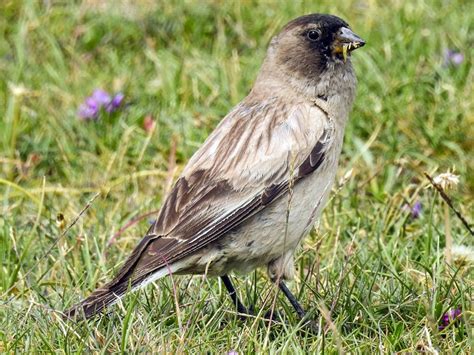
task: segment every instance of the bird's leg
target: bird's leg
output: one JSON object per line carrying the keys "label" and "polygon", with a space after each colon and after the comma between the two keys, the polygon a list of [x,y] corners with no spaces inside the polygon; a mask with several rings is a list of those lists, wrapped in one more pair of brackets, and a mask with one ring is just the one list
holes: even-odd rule
{"label": "bird's leg", "polygon": [[279,283],[279,287],[291,304],[297,313],[300,319],[303,319],[306,313],[295,297],[287,287],[284,282],[280,280]]}
{"label": "bird's leg", "polygon": [[[306,313],[295,297],[288,288],[282,280],[280,280],[278,284],[280,289],[284,294],[289,301],[301,320],[305,317]],[[317,323],[311,320],[310,320],[307,325],[308,327],[309,325],[310,330],[317,333],[318,329],[318,327]]]}
{"label": "bird's leg", "polygon": [[233,302],[236,307],[238,312],[241,316],[241,318],[245,318],[244,314],[245,315],[252,315],[252,312],[251,312],[242,304],[230,279],[228,275],[222,275],[221,278]]}

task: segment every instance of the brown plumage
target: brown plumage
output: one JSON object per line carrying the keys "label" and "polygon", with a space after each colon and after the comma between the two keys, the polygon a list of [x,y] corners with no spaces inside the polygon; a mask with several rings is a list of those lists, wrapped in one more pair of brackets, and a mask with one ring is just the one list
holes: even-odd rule
{"label": "brown plumage", "polygon": [[352,33],[345,22],[335,16],[315,14],[301,17],[289,23],[271,42],[260,73],[250,94],[228,114],[190,160],[164,203],[157,220],[135,249],[115,278],[65,313],[71,317],[80,314],[90,317],[116,301],[129,290],[133,290],[169,273],[223,275],[232,271],[248,271],[267,264],[270,278],[291,278],[293,269],[292,255],[302,237],[307,234],[322,210],[333,181],[342,144],[344,129],[355,93],[356,81],[347,51],[361,46],[365,43]]}

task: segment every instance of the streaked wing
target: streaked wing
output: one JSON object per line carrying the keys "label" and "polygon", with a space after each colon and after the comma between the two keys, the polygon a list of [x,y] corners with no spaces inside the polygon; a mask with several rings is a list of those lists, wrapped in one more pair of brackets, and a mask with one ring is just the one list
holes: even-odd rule
{"label": "streaked wing", "polygon": [[244,101],[231,111],[191,159],[166,200],[155,223],[139,244],[118,274],[108,286],[112,287],[125,281],[130,282],[134,286],[154,272],[193,253],[219,238],[273,202],[287,191],[291,183],[295,183],[314,171],[322,162],[332,136],[331,125],[325,113],[316,106],[302,102],[286,105],[276,97],[254,104]]}

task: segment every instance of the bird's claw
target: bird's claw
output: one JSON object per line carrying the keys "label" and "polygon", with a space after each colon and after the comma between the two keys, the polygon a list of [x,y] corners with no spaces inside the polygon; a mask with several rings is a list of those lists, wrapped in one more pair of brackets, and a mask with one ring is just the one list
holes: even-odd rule
{"label": "bird's claw", "polygon": [[265,314],[263,318],[267,321],[269,321],[273,323],[277,322],[281,323],[282,322],[282,318],[279,312],[275,310],[271,309],[265,313]]}
{"label": "bird's claw", "polygon": [[307,320],[301,327],[303,331],[306,331],[314,335],[319,334],[319,325],[317,321],[313,320]]}

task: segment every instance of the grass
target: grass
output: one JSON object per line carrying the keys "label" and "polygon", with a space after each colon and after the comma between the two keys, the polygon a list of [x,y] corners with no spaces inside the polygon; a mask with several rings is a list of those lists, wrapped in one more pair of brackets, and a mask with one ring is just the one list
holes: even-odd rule
{"label": "grass", "polygon": [[[473,222],[474,163],[473,38],[474,8],[472,1],[346,1],[343,6],[331,2],[216,1],[200,2],[107,1],[45,2],[5,0],[0,6],[0,255],[0,351],[5,353],[72,352],[181,352],[192,353],[319,352],[384,353],[426,351],[448,353],[471,353],[474,336],[472,325],[473,277],[471,264],[457,260],[448,266],[444,257],[446,217],[442,200],[428,184],[422,172],[438,173],[454,167],[462,182],[448,194],[465,217]],[[320,334],[305,334],[285,300],[279,295],[276,306],[288,322],[270,329],[260,320],[239,321],[222,285],[218,279],[185,276],[162,279],[113,307],[109,316],[77,324],[62,321],[59,313],[110,278],[149,226],[145,218],[108,242],[128,222],[158,208],[185,163],[229,109],[243,98],[253,83],[270,37],[290,19],[309,12],[330,12],[345,18],[369,44],[352,57],[359,79],[358,94],[347,130],[337,185],[319,225],[304,242],[297,258],[298,277],[290,286],[320,325]],[[98,88],[126,94],[127,107],[95,124],[77,119],[77,108],[87,95]],[[261,269],[249,275],[234,278],[243,301],[266,312],[276,292]],[[455,244],[473,245],[473,238],[451,211],[450,229]],[[444,312],[462,307],[463,319],[440,332],[437,326]],[[443,51],[451,47],[465,54],[461,65],[443,65]],[[402,206],[419,200],[422,204],[422,215],[415,220]],[[144,118],[151,114],[157,126],[151,134],[143,129]],[[96,194],[100,194],[71,228],[67,228]]]}

